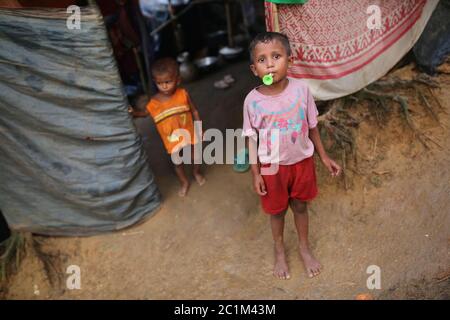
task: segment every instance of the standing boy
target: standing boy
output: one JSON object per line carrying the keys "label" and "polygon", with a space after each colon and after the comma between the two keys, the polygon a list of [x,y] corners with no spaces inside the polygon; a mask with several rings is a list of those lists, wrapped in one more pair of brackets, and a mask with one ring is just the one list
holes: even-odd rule
{"label": "standing boy", "polygon": [[[279,33],[267,32],[257,35],[250,45],[251,69],[254,75],[264,80],[265,84],[254,89],[247,95],[244,104],[244,112],[243,135],[250,137],[250,146],[255,146],[258,138],[258,164],[252,164],[253,183],[256,192],[260,195],[263,209],[269,215],[274,243],[275,261],[273,274],[280,279],[289,279],[290,275],[286,259],[283,237],[285,214],[289,205],[293,212],[299,243],[299,251],[308,276],[312,277],[320,274],[321,266],[311,252],[308,241],[308,222],[307,203],[317,196],[317,187],[313,155],[315,148],[323,163],[333,176],[338,176],[341,170],[340,166],[328,156],[322,144],[317,126],[317,118],[318,112],[313,98],[306,83],[300,80],[287,77],[287,70],[292,61],[290,45],[287,37]],[[273,157],[267,154],[274,151],[275,147],[278,151],[276,163],[278,171],[274,174],[265,174],[264,168],[273,164]]]}

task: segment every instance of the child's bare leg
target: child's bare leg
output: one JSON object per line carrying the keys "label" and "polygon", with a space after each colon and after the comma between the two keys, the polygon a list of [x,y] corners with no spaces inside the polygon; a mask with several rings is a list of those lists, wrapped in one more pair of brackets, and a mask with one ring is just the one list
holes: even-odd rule
{"label": "child's bare leg", "polygon": [[200,169],[200,165],[196,164],[194,164],[193,167],[193,174],[195,179],[200,186],[202,186],[206,181],[206,180],[202,174],[201,175]]}
{"label": "child's bare leg", "polygon": [[275,259],[274,268],[273,272],[274,276],[280,279],[289,279],[290,277],[289,271],[286,259],[284,244],[283,235],[284,231],[285,211],[278,214],[270,215],[270,220],[272,232],[274,243],[274,249]]}
{"label": "child's bare leg", "polygon": [[179,180],[181,184],[181,188],[178,193],[182,197],[186,195],[188,191],[189,187],[189,181],[185,173],[184,166],[184,164],[179,164],[181,165],[175,165],[175,171]]}
{"label": "child's bare leg", "polygon": [[198,157],[194,151],[195,146],[193,145],[192,144],[192,149],[191,156],[192,154],[193,171],[193,175],[198,184],[201,186],[206,182],[206,180],[200,171],[200,164],[195,164],[195,157]]}
{"label": "child's bare leg", "polygon": [[294,213],[294,219],[297,231],[299,242],[299,249],[302,260],[306,270],[309,277],[317,276],[320,272],[322,267],[312,254],[309,247],[308,236],[308,220],[307,203],[299,200],[293,199],[290,203],[291,208]]}

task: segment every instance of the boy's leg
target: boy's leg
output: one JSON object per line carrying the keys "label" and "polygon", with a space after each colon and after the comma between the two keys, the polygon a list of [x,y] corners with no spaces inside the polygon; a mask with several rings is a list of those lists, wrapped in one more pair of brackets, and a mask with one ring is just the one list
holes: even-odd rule
{"label": "boy's leg", "polygon": [[200,156],[195,153],[195,145],[192,145],[191,154],[192,161],[193,165],[193,175],[198,184],[201,186],[206,182],[206,180],[200,171],[200,164],[196,164],[195,161],[195,157],[199,157]]}
{"label": "boy's leg", "polygon": [[184,166],[184,164],[179,164],[181,165],[175,165],[175,171],[179,180],[181,184],[181,188],[178,193],[180,197],[181,196],[185,196],[187,194],[189,187],[189,181],[185,173]]}
{"label": "boy's leg", "polygon": [[290,206],[294,213],[294,219],[297,231],[299,242],[299,249],[302,260],[306,270],[309,277],[317,276],[320,272],[322,267],[318,261],[314,257],[311,252],[309,247],[308,236],[308,226],[309,222],[307,208],[307,203],[296,199],[291,199]]}
{"label": "boy's leg", "polygon": [[286,211],[278,214],[270,214],[270,220],[271,226],[274,243],[274,251],[275,257],[274,270],[273,272],[274,276],[280,279],[289,279],[290,277],[289,271],[286,259],[283,236],[284,232],[285,216]]}

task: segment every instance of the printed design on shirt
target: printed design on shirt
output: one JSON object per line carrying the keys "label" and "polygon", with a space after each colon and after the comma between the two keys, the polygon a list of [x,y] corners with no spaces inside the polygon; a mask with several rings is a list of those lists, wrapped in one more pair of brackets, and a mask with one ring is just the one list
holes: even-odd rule
{"label": "printed design on shirt", "polygon": [[294,101],[286,108],[282,108],[281,110],[277,111],[270,111],[260,105],[255,101],[253,101],[252,105],[255,111],[258,113],[269,116],[285,115],[285,114],[290,112],[294,110],[300,105],[302,98],[300,91],[301,90],[297,90],[297,95]]}
{"label": "printed design on shirt", "polygon": [[172,133],[172,134],[167,136],[167,139],[168,141],[173,143],[174,142],[178,142],[182,136],[178,134]]}
{"label": "printed design on shirt", "polygon": [[180,113],[180,117],[179,115],[181,121],[181,125],[184,126],[186,125],[186,121],[187,115],[186,113],[182,113],[181,115]]}
{"label": "printed design on shirt", "polygon": [[[255,101],[253,101],[252,105],[256,113],[260,113],[263,118],[262,123],[262,127],[270,131],[270,129],[278,129],[280,133],[280,142],[283,143],[289,142],[293,144],[297,142],[299,137],[307,138],[308,132],[308,126],[305,111],[301,104],[306,105],[302,98],[300,90],[298,90],[296,97],[290,105],[277,111],[270,111],[263,107]],[[267,146],[269,150],[274,143],[272,134],[269,140],[267,136],[264,140],[267,140]]]}
{"label": "printed design on shirt", "polygon": [[154,119],[155,123],[158,123],[167,118],[172,116],[176,114],[184,113],[190,111],[190,109],[188,105],[178,105],[180,106],[175,106],[165,110],[154,116]]}

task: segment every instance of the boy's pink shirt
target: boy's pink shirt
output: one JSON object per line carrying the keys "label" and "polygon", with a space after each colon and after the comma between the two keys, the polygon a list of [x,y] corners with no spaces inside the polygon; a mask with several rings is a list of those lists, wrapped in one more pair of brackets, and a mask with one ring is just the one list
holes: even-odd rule
{"label": "boy's pink shirt", "polygon": [[[271,96],[263,95],[255,88],[248,94],[244,102],[243,127],[243,136],[247,136],[255,138],[259,137],[258,157],[261,163],[277,163],[281,165],[287,165],[296,163],[304,159],[312,156],[314,152],[314,146],[309,137],[309,129],[316,128],[318,111],[312,95],[306,83],[301,80],[292,78],[288,78],[289,82],[284,91],[277,95]],[[276,135],[272,135],[271,139],[270,131],[274,129],[279,129],[279,157],[274,157],[275,143],[275,139]],[[266,134],[257,135],[263,128]]]}

